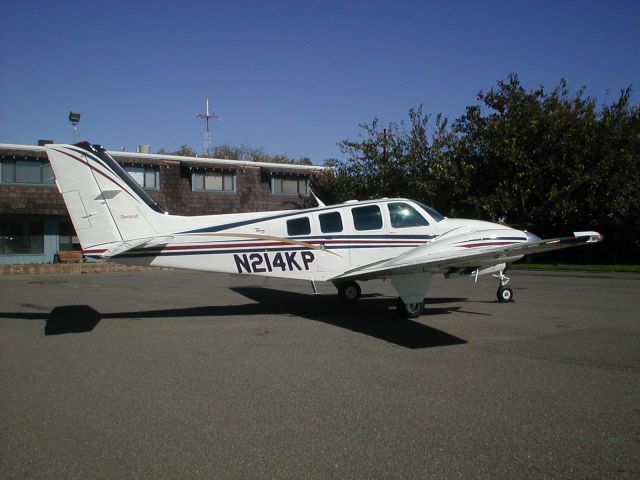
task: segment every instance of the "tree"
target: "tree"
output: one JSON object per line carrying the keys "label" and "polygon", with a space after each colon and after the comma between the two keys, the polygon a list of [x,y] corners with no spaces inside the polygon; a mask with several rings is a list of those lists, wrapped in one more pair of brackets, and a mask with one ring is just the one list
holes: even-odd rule
{"label": "tree", "polygon": [[640,259],[640,106],[631,104],[631,87],[622,90],[617,102],[599,107],[596,99],[585,95],[585,87],[571,93],[564,79],[551,92],[542,87],[526,91],[514,73],[488,91],[478,93],[479,104],[467,107],[466,112],[450,125],[445,117],[424,115],[422,107],[410,109],[408,128],[403,122],[383,124],[379,119],[361,124],[362,132],[358,140],[344,140],[338,144],[348,158],[344,161],[330,160],[326,164],[333,167],[332,173],[323,176],[315,187],[327,199],[337,201],[385,196],[404,196],[426,201],[453,216],[467,216],[505,222],[544,233],[556,233],[567,228],[604,230],[610,240],[599,251],[613,251],[628,259]]}
{"label": "tree", "polygon": [[[424,114],[421,106],[409,110],[409,123],[406,127],[404,122],[384,124],[378,119],[360,125],[363,131],[359,140],[344,140],[338,144],[342,152],[348,156],[348,160],[344,161],[331,160],[324,163],[336,173],[321,177],[321,182],[316,188],[323,193],[323,198],[329,198],[333,201],[343,201],[349,198],[363,199],[386,196],[390,197],[407,196],[436,203],[446,169],[444,165],[451,140],[447,119],[438,114],[431,123],[431,117]],[[428,133],[433,122],[433,134]]]}
{"label": "tree", "polygon": [[226,145],[221,145],[214,148],[214,156],[215,158],[240,160],[258,162],[275,163],[285,163],[311,165],[312,163],[310,159],[306,157],[302,157],[298,159],[291,158],[285,155],[270,155],[266,153],[262,147],[255,148],[244,145],[237,147]]}
{"label": "tree", "polygon": [[596,99],[584,95],[584,87],[571,96],[564,80],[548,94],[543,87],[526,92],[515,75],[510,75],[508,79],[486,93],[481,92],[478,97],[488,112],[483,116],[481,106],[469,107],[464,115],[455,122],[454,131],[459,136],[458,157],[472,162],[468,182],[474,191],[471,201],[476,214],[492,220],[503,219],[521,225],[540,225],[551,228],[573,225],[591,227],[604,224],[610,212],[619,211],[626,216],[637,202],[638,177],[635,173],[638,169],[638,108],[630,105],[630,89],[623,90],[617,102],[598,111]]}
{"label": "tree", "polygon": [[157,153],[159,154],[168,155],[185,156],[192,157],[196,157],[199,155],[195,151],[186,145],[182,145],[177,151],[171,152],[166,150],[162,147]]}

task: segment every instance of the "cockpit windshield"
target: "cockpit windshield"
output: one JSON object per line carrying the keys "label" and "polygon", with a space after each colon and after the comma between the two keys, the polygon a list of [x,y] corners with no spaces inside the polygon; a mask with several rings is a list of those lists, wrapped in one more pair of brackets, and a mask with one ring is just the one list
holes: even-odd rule
{"label": "cockpit windshield", "polygon": [[446,218],[446,217],[432,207],[424,204],[418,201],[413,201],[426,212],[437,222],[439,222]]}

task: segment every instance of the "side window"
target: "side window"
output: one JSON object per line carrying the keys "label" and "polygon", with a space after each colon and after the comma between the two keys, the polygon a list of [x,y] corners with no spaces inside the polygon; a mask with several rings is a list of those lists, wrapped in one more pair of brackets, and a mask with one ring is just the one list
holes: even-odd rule
{"label": "side window", "polygon": [[146,189],[155,190],[159,190],[159,167],[151,165],[125,165],[123,168],[140,186]]}
{"label": "side window", "polygon": [[338,212],[331,212],[319,215],[320,228],[323,233],[329,233],[340,232],[343,230],[343,226],[340,213]]}
{"label": "side window", "polygon": [[405,228],[410,227],[425,226],[429,225],[428,221],[411,206],[405,203],[389,203],[388,206],[392,228]]}
{"label": "side window", "polygon": [[302,217],[300,218],[292,219],[287,221],[287,231],[289,236],[308,235],[311,231],[309,219],[306,217]]}
{"label": "side window", "polygon": [[198,171],[192,174],[192,187],[193,191],[207,191],[230,192],[235,192],[235,174],[218,171],[202,171]]}
{"label": "side window", "polygon": [[9,254],[44,254],[44,222],[37,221],[2,220],[0,223],[0,255]]}
{"label": "side window", "polygon": [[382,217],[380,209],[377,205],[368,205],[370,206],[357,207],[352,209],[352,213],[355,229],[360,231],[363,230],[376,230],[382,228]]}
{"label": "side window", "polygon": [[308,178],[303,178],[283,176],[274,176],[272,179],[272,193],[278,195],[295,195],[308,196]]}
{"label": "side window", "polygon": [[50,185],[55,183],[54,175],[50,163],[41,161],[38,159],[25,159],[9,160],[2,159],[0,162],[0,183],[44,184]]}

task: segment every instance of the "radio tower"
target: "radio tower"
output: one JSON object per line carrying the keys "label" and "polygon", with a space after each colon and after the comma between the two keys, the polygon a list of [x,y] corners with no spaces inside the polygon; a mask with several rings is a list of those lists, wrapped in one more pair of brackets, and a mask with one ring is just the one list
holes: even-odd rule
{"label": "radio tower", "polygon": [[196,115],[197,118],[201,118],[205,120],[206,127],[204,141],[205,152],[207,157],[211,157],[211,134],[209,126],[209,119],[218,119],[222,118],[218,116],[214,113],[216,112],[209,113],[209,101],[207,97],[206,102],[206,113],[201,113]]}

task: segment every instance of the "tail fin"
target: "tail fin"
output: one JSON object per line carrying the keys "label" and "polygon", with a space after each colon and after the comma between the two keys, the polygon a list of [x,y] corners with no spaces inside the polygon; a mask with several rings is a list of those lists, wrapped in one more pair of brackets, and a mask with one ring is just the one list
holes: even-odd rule
{"label": "tail fin", "polygon": [[46,145],[46,151],[55,174],[57,186],[63,197],[82,247],[84,251],[100,251],[104,256],[128,249],[126,244],[138,244],[160,235],[157,226],[162,224],[161,219],[167,212],[143,190],[106,151],[103,147],[82,142],[76,145]]}

